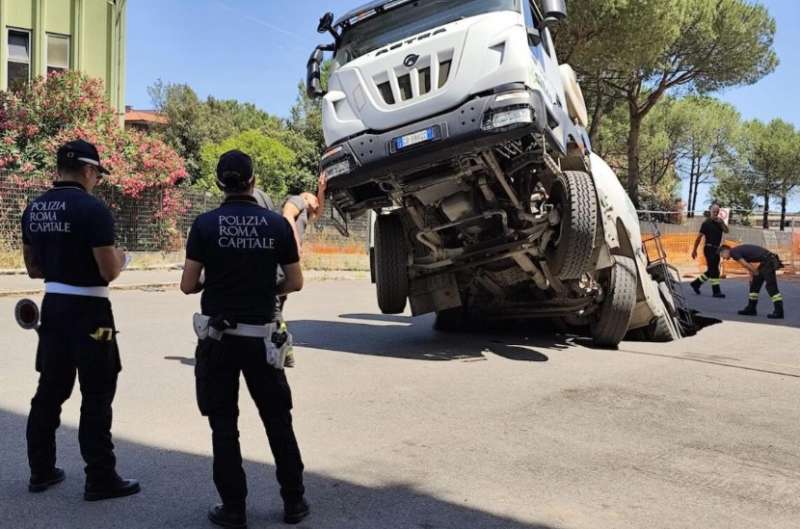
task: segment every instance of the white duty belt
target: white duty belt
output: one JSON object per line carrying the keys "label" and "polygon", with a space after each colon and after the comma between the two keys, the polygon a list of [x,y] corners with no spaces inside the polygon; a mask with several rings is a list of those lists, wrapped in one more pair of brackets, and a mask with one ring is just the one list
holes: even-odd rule
{"label": "white duty belt", "polygon": [[101,298],[109,298],[109,288],[100,286],[91,287],[77,286],[54,282],[47,282],[45,285],[45,293]]}
{"label": "white duty belt", "polygon": [[263,339],[265,343],[268,364],[277,369],[283,370],[286,356],[288,351],[287,347],[277,347],[272,341],[272,335],[277,329],[277,325],[273,323],[262,325],[257,325],[237,323],[235,327],[225,329],[221,331],[214,328],[209,325],[211,317],[196,313],[193,316],[193,325],[195,333],[200,340],[204,340],[208,338],[218,341],[225,335]]}

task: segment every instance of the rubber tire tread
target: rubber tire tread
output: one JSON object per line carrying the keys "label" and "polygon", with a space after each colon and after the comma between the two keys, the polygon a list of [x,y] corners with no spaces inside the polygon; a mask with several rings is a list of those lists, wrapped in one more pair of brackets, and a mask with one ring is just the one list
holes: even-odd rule
{"label": "rubber tire tread", "polygon": [[599,310],[599,317],[593,324],[591,329],[594,345],[601,347],[616,347],[624,338],[628,331],[636,303],[638,278],[634,259],[622,256],[615,256],[616,262],[612,271],[610,290]]}
{"label": "rubber tire tread", "polygon": [[648,329],[647,336],[650,341],[664,343],[673,341],[674,338],[671,330],[668,316],[659,316],[652,327]]}
{"label": "rubber tire tread", "polygon": [[375,274],[378,305],[383,314],[402,314],[405,309],[409,292],[409,283],[407,265],[407,250],[405,234],[401,218],[396,215],[383,215],[377,217],[375,228]]}
{"label": "rubber tire tread", "polygon": [[598,224],[598,201],[593,179],[590,174],[580,171],[564,171],[563,177],[558,180],[564,183],[570,210],[562,219],[562,236],[558,246],[552,253],[548,260],[552,271],[562,280],[577,279],[583,274],[594,270],[594,248],[597,238]]}
{"label": "rubber tire tread", "polygon": [[650,326],[647,330],[647,337],[650,341],[664,343],[673,341],[675,339],[670,323],[673,318],[670,306],[661,293],[660,298],[667,314],[661,316],[656,319],[655,323]]}

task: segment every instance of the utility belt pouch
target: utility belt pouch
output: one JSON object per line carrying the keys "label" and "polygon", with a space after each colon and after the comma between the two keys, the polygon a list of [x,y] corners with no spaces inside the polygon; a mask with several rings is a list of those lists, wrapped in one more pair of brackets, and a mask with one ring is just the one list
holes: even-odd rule
{"label": "utility belt pouch", "polygon": [[[286,333],[272,332],[268,337],[264,339],[266,349],[267,363],[274,368],[279,370],[283,370],[287,354],[291,346],[291,336],[287,331]],[[275,324],[270,324],[273,329],[276,327]]]}
{"label": "utility belt pouch", "polygon": [[238,325],[223,316],[211,317],[196,313],[193,317],[193,321],[195,333],[200,340],[208,338],[217,341],[221,341],[224,334],[227,329],[235,329]]}
{"label": "utility belt pouch", "polygon": [[196,312],[193,316],[193,325],[194,331],[199,340],[204,340],[209,337],[209,324],[210,318]]}

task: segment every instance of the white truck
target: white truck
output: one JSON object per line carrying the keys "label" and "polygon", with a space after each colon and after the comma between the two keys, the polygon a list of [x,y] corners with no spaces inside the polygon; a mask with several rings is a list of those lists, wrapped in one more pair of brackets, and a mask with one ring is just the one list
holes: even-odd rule
{"label": "white truck", "polygon": [[[374,215],[371,259],[379,306],[385,314],[403,313],[409,301],[413,315],[435,312],[437,328],[449,329],[475,318],[509,319],[548,318],[589,329],[597,346],[615,346],[632,330],[649,339],[672,340],[682,333],[668,271],[649,262],[643,249],[637,212],[611,168],[591,150],[586,105],[572,68],[558,64],[550,27],[566,17],[565,0],[377,0],[356,9],[336,20],[331,12],[320,20],[318,32],[332,34],[334,43],[316,47],[308,62],[308,94],[321,99],[324,136],[328,147],[321,160],[335,214],[344,233],[348,220],[365,214]],[[326,93],[320,81],[326,52],[332,52]]]}

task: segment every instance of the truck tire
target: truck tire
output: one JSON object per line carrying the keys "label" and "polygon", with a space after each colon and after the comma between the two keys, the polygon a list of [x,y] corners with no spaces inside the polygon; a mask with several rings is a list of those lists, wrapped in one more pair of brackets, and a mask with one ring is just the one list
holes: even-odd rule
{"label": "truck tire", "polygon": [[637,275],[635,263],[631,258],[620,256],[615,256],[615,265],[613,266],[606,296],[591,327],[593,341],[596,346],[603,347],[616,347],[624,338],[628,331],[631,320],[636,303],[637,291]]}
{"label": "truck tire", "polygon": [[409,285],[407,265],[408,254],[405,234],[401,218],[396,215],[381,215],[376,219],[375,232],[375,274],[377,297],[379,307],[384,314],[399,314],[404,312],[409,292]]}
{"label": "truck tire", "polygon": [[549,249],[547,259],[551,272],[563,280],[578,279],[583,274],[594,270],[593,258],[598,228],[598,211],[597,196],[593,180],[589,174],[581,171],[565,171],[554,185],[551,194],[552,199],[561,211],[560,233]]}
{"label": "truck tire", "polygon": [[676,314],[677,310],[671,297],[667,294],[669,291],[664,282],[659,282],[659,288],[661,300],[665,310],[664,314],[658,317],[646,330],[646,336],[649,341],[658,342],[670,342],[678,338],[676,329],[680,326],[676,321]]}

